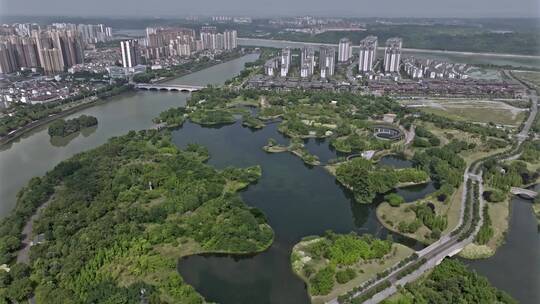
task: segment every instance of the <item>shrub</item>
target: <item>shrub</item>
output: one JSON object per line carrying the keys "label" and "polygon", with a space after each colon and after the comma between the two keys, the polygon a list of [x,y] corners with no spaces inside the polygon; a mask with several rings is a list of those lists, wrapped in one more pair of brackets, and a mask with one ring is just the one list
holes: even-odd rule
{"label": "shrub", "polygon": [[343,284],[348,282],[356,277],[356,272],[351,268],[346,268],[345,270],[337,271],[336,274],[336,280],[339,284]]}

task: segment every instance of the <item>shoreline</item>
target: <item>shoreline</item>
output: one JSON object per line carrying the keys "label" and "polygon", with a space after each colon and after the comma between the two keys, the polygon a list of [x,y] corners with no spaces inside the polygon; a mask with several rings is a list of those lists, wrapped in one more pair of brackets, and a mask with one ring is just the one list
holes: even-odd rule
{"label": "shoreline", "polygon": [[[39,127],[49,123],[57,119],[62,118],[101,103],[106,103],[110,97],[120,96],[128,92],[133,92],[137,91],[134,87],[125,91],[120,92],[117,94],[111,95],[104,98],[99,98],[60,112],[46,118],[32,122],[20,128],[0,139],[0,148],[3,148],[33,130]],[[238,55],[224,61],[217,62],[194,69],[188,72],[158,80],[156,83],[161,83],[169,81],[189,75],[214,66],[223,63],[240,58],[246,54],[238,54]]]}
{"label": "shoreline", "polygon": [[110,96],[105,98],[98,98],[94,100],[88,102],[60,112],[46,118],[32,122],[17,130],[11,134],[7,135],[0,139],[0,149],[14,142],[15,140],[20,138],[24,135],[35,129],[51,122],[57,119],[65,117],[80,111],[91,107],[96,105],[100,103],[106,103],[108,98],[121,95],[123,93],[128,92],[132,90],[127,90],[115,95]]}

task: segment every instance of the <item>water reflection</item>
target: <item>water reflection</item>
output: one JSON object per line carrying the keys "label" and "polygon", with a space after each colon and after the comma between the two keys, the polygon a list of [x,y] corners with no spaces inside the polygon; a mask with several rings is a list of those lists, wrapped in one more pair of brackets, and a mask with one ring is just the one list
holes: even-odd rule
{"label": "water reflection", "polygon": [[50,137],[50,144],[55,147],[64,147],[66,146],[75,139],[81,135],[84,137],[87,137],[96,132],[98,125],[90,127],[84,128],[79,131],[73,133],[63,137],[61,136],[54,136]]}

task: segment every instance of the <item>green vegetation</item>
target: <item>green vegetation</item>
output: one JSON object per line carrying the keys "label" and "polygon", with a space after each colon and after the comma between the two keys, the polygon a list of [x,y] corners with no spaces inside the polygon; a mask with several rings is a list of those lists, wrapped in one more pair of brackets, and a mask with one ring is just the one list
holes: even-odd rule
{"label": "green vegetation", "polygon": [[86,97],[94,96],[98,98],[106,98],[126,91],[131,89],[131,87],[123,84],[114,84],[112,85],[108,85],[94,91],[83,90],[81,94],[59,101],[53,101],[42,104],[36,104],[14,103],[7,109],[2,110],[3,115],[0,116],[0,136],[4,136],[15,130],[22,128],[33,122],[46,119],[52,115],[56,114],[87,102]]}
{"label": "green vegetation", "polygon": [[246,253],[258,252],[270,247],[274,234],[260,211],[246,206],[236,192],[261,176],[260,167],[243,169],[229,168],[219,171],[205,164],[208,154],[207,149],[191,144],[184,150],[180,150],[171,143],[170,135],[152,130],[138,132],[132,131],[124,136],[113,138],[100,147],[77,155],[61,163],[43,177],[35,177],[19,194],[16,209],[0,223],[0,263],[10,263],[13,270],[25,266],[12,263],[19,249],[22,227],[39,206],[48,200],[48,204],[34,224],[33,235],[44,235],[44,242],[31,248],[29,267],[24,271],[10,272],[4,288],[0,288],[0,302],[11,301],[21,302],[33,294],[37,303],[61,303],[70,302],[93,303],[132,303],[141,301],[140,290],[144,288],[150,303],[203,303],[203,299],[191,287],[184,283],[176,270],[177,259],[186,255],[205,252]]}
{"label": "green vegetation", "polygon": [[275,139],[269,138],[267,145],[263,146],[263,150],[269,153],[273,153],[290,152],[299,157],[304,161],[304,163],[310,166],[316,166],[320,165],[319,157],[308,152],[303,143],[301,139],[292,139],[289,146],[278,145]]}
{"label": "green vegetation", "polygon": [[354,269],[350,268],[345,268],[347,269],[341,270],[336,272],[336,279],[337,283],[342,284],[344,284],[350,281],[356,277],[357,275]]}
{"label": "green vegetation", "polygon": [[484,191],[484,198],[488,201],[494,203],[500,202],[504,201],[507,197],[508,196],[506,193],[499,189],[492,189],[494,190]]}
{"label": "green vegetation", "polygon": [[235,122],[236,120],[231,112],[226,110],[197,110],[194,112],[190,113],[189,118],[195,123],[206,126],[214,125],[231,124]]}
{"label": "green vegetation", "polygon": [[64,137],[73,133],[80,131],[81,129],[97,125],[98,121],[96,117],[84,115],[79,116],[79,117],[67,120],[61,119],[55,121],[49,125],[48,129],[48,133],[51,137],[56,136]]}
{"label": "green vegetation", "polygon": [[171,108],[160,113],[159,116],[153,119],[153,123],[160,124],[164,123],[167,127],[172,128],[182,126],[185,121],[187,110],[183,107],[178,107],[176,108]]}
{"label": "green vegetation", "polygon": [[466,132],[473,133],[485,136],[490,136],[495,137],[501,139],[507,139],[507,132],[504,130],[491,127],[487,126],[478,125],[471,122],[459,121],[453,120],[449,118],[433,114],[424,114],[419,117],[419,119],[424,121],[433,123],[437,127],[443,129],[455,129]]}
{"label": "green vegetation", "polygon": [[387,201],[391,206],[395,207],[399,206],[404,203],[405,203],[405,199],[401,196],[395,193],[391,193],[385,196],[385,201]]}
{"label": "green vegetation", "polygon": [[453,141],[441,148],[430,148],[423,151],[415,153],[413,160],[415,166],[421,168],[425,171],[430,173],[432,179],[440,185],[449,185],[457,188],[461,183],[464,170],[466,165],[464,159],[458,156],[459,153],[464,150],[470,149],[470,146],[466,142],[453,140]]}
{"label": "green vegetation", "polygon": [[539,176],[539,172],[531,172],[528,168],[526,163],[521,161],[514,161],[510,163],[505,163],[501,164],[494,160],[489,160],[484,163],[484,178],[487,182],[486,184],[494,188],[507,193],[510,189],[510,187],[518,187],[529,184],[537,180]]}
{"label": "green vegetation", "polygon": [[332,291],[334,284],[335,267],[332,265],[328,265],[330,266],[325,267],[320,270],[309,280],[310,292],[313,295],[324,295],[328,294]]}
{"label": "green vegetation", "polygon": [[[331,31],[313,35],[306,33],[300,33],[284,31],[280,29],[271,28],[265,29],[271,33],[264,38],[270,39],[300,41],[319,43],[337,43],[340,38],[346,37],[354,41],[359,41],[369,35],[377,36],[381,42],[392,37],[403,37],[404,47],[410,48],[455,51],[508,53],[536,55],[540,54],[537,48],[540,40],[536,34],[537,27],[529,27],[525,30],[506,33],[496,33],[487,28],[467,25],[453,25],[431,24],[427,25],[409,24],[378,24],[370,23],[365,31],[354,32],[350,31],[345,32]],[[260,27],[257,32],[249,31],[242,33],[244,37],[258,38]]]}
{"label": "green vegetation", "polygon": [[517,302],[504,292],[497,289],[491,285],[487,279],[470,270],[463,264],[457,260],[447,258],[430,273],[425,279],[405,285],[405,287],[399,291],[399,297],[395,300],[387,300],[382,303],[389,304],[409,304],[432,303],[454,303],[458,301],[461,303],[505,303],[512,304]]}
{"label": "green vegetation", "polygon": [[416,136],[413,142],[413,146],[421,148],[436,146],[440,146],[440,141],[438,137],[433,134],[433,133],[421,126],[418,126],[415,131],[416,132]]}
{"label": "green vegetation", "polygon": [[242,125],[253,129],[260,129],[264,127],[265,126],[264,122],[259,119],[254,117],[250,115],[244,115]]}
{"label": "green vegetation", "polygon": [[475,242],[480,245],[484,245],[493,237],[494,233],[491,221],[488,210],[489,210],[489,205],[485,205],[484,207],[483,214],[483,224],[480,229],[476,237]]}
{"label": "green vegetation", "polygon": [[400,244],[394,244],[390,241],[377,239],[369,235],[359,236],[353,233],[343,235],[327,232],[323,237],[312,237],[306,238],[294,247],[291,257],[292,268],[308,285],[308,289],[314,303],[322,303],[341,294],[346,293],[367,280],[373,280],[379,277],[380,273],[393,266],[411,254],[412,250]]}
{"label": "green vegetation", "polygon": [[391,168],[375,166],[373,162],[360,158],[355,158],[349,161],[338,165],[335,173],[337,180],[352,191],[357,202],[362,203],[371,203],[374,197],[378,194],[383,194],[393,189],[400,183],[410,183],[425,182],[427,178],[427,174],[416,169],[411,168],[403,170],[395,170]]}
{"label": "green vegetation", "polygon": [[434,207],[431,207],[427,204],[420,204],[411,208],[415,214],[417,219],[418,219],[427,227],[431,230],[431,239],[438,239],[440,236],[442,231],[446,230],[447,224],[447,218],[444,216],[436,215],[434,211]]}

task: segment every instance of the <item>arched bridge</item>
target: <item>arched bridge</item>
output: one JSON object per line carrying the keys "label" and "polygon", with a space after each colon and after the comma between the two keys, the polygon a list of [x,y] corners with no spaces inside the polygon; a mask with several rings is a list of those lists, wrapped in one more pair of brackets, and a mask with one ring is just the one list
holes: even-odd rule
{"label": "arched bridge", "polygon": [[535,198],[537,195],[538,197],[538,192],[532,190],[515,187],[511,187],[511,193],[515,195],[525,196],[531,198]]}
{"label": "arched bridge", "polygon": [[204,88],[203,86],[189,85],[162,84],[157,83],[155,84],[137,84],[136,83],[135,88],[144,90],[163,91],[173,91],[189,93],[200,90]]}

